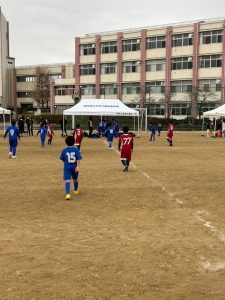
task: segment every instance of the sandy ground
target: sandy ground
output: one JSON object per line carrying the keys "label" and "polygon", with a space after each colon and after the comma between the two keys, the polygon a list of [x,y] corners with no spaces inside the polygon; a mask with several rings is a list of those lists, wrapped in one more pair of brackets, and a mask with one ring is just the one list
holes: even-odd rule
{"label": "sandy ground", "polygon": [[174,140],[174,147],[169,147],[165,139],[165,133],[154,142],[150,142],[147,135],[142,134],[140,138],[135,138],[135,146],[132,163],[129,172],[123,173],[117,150],[117,140],[114,141],[114,150],[109,151],[103,139],[94,140],[86,138],[83,142],[82,149],[83,160],[81,164],[80,181],[80,194],[69,201],[64,201],[64,185],[62,179],[62,162],[58,159],[65,142],[58,131],[52,145],[41,149],[38,137],[23,137],[18,147],[18,158],[14,160],[8,158],[8,143],[1,138],[0,145],[0,299],[31,299],[163,299],[225,299],[225,169],[225,139],[203,138],[199,132],[176,132]]}

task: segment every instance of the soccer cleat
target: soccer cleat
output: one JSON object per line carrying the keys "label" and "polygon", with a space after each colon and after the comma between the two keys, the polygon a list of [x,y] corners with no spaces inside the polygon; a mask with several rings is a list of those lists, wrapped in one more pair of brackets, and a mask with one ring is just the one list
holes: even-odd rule
{"label": "soccer cleat", "polygon": [[17,157],[16,156],[12,156],[12,159],[16,159]]}
{"label": "soccer cleat", "polygon": [[71,199],[71,195],[70,194],[66,194],[65,200],[70,200]]}
{"label": "soccer cleat", "polygon": [[10,151],[9,153],[9,158],[13,157],[12,156],[12,153]]}
{"label": "soccer cleat", "polygon": [[79,194],[78,190],[76,191],[74,191],[74,195],[78,195]]}

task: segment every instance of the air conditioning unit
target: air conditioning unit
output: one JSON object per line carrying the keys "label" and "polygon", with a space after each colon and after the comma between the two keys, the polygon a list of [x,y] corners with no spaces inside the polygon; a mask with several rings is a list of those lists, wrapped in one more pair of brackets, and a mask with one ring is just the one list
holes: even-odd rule
{"label": "air conditioning unit", "polygon": [[193,37],[193,33],[189,33],[188,37],[191,38]]}
{"label": "air conditioning unit", "polygon": [[164,86],[165,86],[165,82],[161,82],[161,85]]}
{"label": "air conditioning unit", "polygon": [[95,44],[93,42],[92,47],[93,48],[95,48]]}
{"label": "air conditioning unit", "polygon": [[188,57],[188,61],[192,61],[194,59],[192,57]]}
{"label": "air conditioning unit", "polygon": [[137,39],[137,43],[140,43],[141,41],[141,39]]}
{"label": "air conditioning unit", "polygon": [[221,82],[221,80],[220,79],[216,79],[216,84],[220,84]]}
{"label": "air conditioning unit", "polygon": [[95,68],[96,67],[94,63],[92,66],[92,68]]}

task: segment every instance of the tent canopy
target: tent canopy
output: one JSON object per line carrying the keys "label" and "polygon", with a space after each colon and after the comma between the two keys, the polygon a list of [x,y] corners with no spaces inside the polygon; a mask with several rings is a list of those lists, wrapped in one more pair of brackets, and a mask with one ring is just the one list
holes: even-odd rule
{"label": "tent canopy", "polygon": [[203,117],[218,117],[225,116],[225,104],[222,105],[212,110],[204,112],[203,115]]}
{"label": "tent canopy", "polygon": [[1,106],[0,108],[0,114],[11,114],[11,111],[3,108]]}
{"label": "tent canopy", "polygon": [[118,99],[82,99],[79,103],[68,109],[63,111],[63,115],[89,115],[108,116],[139,116],[139,112],[127,106]]}

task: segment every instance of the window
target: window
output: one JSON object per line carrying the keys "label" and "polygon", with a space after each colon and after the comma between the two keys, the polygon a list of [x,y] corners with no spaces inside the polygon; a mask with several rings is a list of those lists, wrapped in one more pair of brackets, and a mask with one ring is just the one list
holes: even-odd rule
{"label": "window", "polygon": [[146,62],[146,72],[151,72],[164,71],[165,69],[165,65],[166,63],[164,59],[158,59],[154,60],[150,60]]}
{"label": "window", "polygon": [[113,41],[109,42],[102,42],[101,45],[101,53],[107,54],[108,53],[116,53],[117,51],[117,43],[116,41]]}
{"label": "window", "polygon": [[220,92],[221,90],[221,80],[219,79],[206,79],[204,80],[199,80],[198,85],[199,89],[205,92]]}
{"label": "window", "polygon": [[58,74],[51,74],[49,75],[49,79],[61,79],[62,78],[61,73],[56,73]]}
{"label": "window", "polygon": [[166,47],[166,37],[164,36],[157,36],[155,37],[148,37],[146,41],[146,47],[147,49],[164,48]]}
{"label": "window", "polygon": [[172,81],[171,84],[171,92],[174,93],[190,93],[192,90],[192,81],[184,80],[182,81]]}
{"label": "window", "polygon": [[162,116],[165,115],[165,105],[163,104],[148,103],[147,105],[149,110],[149,114],[152,115],[158,115]]}
{"label": "window", "polygon": [[189,115],[190,113],[190,103],[171,103],[170,106],[171,110],[171,114],[174,115],[178,116],[185,115]]}
{"label": "window", "polygon": [[186,46],[192,45],[193,41],[193,34],[191,33],[187,33],[185,34],[181,34],[173,35],[172,38],[172,45],[173,47]]}
{"label": "window", "polygon": [[136,73],[140,72],[140,62],[138,61],[131,61],[127,62],[124,62],[123,65],[123,73]]}
{"label": "window", "polygon": [[95,65],[89,64],[87,65],[81,65],[80,68],[80,75],[95,75]]}
{"label": "window", "polygon": [[172,70],[177,70],[188,69],[192,69],[192,57],[181,57],[177,58],[173,58],[172,61],[172,67],[171,65]]}
{"label": "window", "polygon": [[81,95],[96,95],[96,86],[94,85],[89,84],[91,85],[84,85],[80,86],[80,91]]}
{"label": "window", "polygon": [[158,94],[165,93],[165,82],[163,81],[155,81],[147,83],[146,84],[146,92],[152,94],[150,93],[154,94]]}
{"label": "window", "polygon": [[214,101],[215,102],[208,102],[198,103],[198,112],[200,109],[202,114],[203,112],[211,110],[219,106],[219,103]]}
{"label": "window", "polygon": [[104,84],[106,85],[101,85],[100,90],[100,94],[103,95],[117,95],[117,84]]}
{"label": "window", "polygon": [[59,96],[68,95],[73,95],[74,89],[75,89],[75,85],[62,85],[60,86],[55,86],[55,95]]}
{"label": "window", "polygon": [[86,55],[95,55],[96,49],[95,43],[91,43],[93,44],[86,44],[80,45],[80,54],[81,56]]}
{"label": "window", "polygon": [[123,43],[123,52],[134,51],[139,51],[140,49],[140,41],[141,43],[140,39],[132,39],[128,40],[124,40]]}
{"label": "window", "polygon": [[211,30],[213,31],[209,31],[201,32],[200,38],[201,44],[205,44],[218,43],[222,43],[222,37],[223,33],[222,30]]}
{"label": "window", "polygon": [[36,81],[36,76],[17,76],[16,79],[17,77],[17,82],[31,82]]}
{"label": "window", "polygon": [[117,71],[116,63],[108,63],[104,64],[101,64],[101,74],[115,74]]}
{"label": "window", "polygon": [[122,87],[123,89],[123,95],[132,94],[140,94],[140,85],[139,83],[135,83],[131,82],[133,83],[124,83]]}
{"label": "window", "polygon": [[222,65],[222,56],[220,55],[204,55],[206,56],[201,56],[200,59],[200,68],[206,68],[221,67]]}
{"label": "window", "polygon": [[17,98],[31,98],[32,96],[32,92],[30,91],[31,92],[24,91],[20,91],[22,92],[17,92]]}

